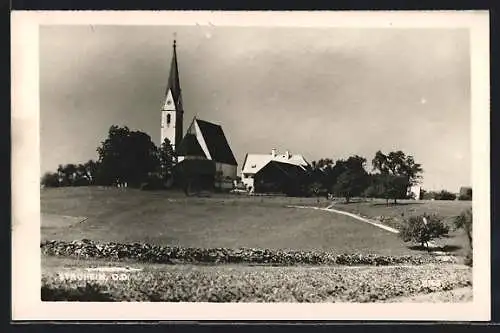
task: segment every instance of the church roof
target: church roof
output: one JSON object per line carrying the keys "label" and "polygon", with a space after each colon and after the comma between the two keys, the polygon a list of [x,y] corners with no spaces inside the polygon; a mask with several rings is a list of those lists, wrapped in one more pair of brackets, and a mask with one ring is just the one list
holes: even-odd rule
{"label": "church roof", "polygon": [[199,119],[195,119],[196,122],[200,130],[209,152],[211,159],[217,162],[224,163],[232,165],[237,165],[237,162],[222,129],[220,125],[215,124]]}
{"label": "church roof", "polygon": [[256,173],[270,162],[273,161],[294,165],[304,169],[308,166],[308,163],[302,155],[298,154],[292,154],[287,157],[286,154],[277,154],[273,159],[272,154],[247,154],[244,161],[242,171],[244,173],[254,174]]}
{"label": "church roof", "polygon": [[221,126],[210,122],[194,118],[185,136],[176,152],[178,156],[201,156],[213,161],[237,166],[237,162],[225,136]]}
{"label": "church roof", "polygon": [[189,156],[206,157],[205,154],[196,137],[196,135],[188,133],[185,136],[179,145],[176,152],[178,156]]}

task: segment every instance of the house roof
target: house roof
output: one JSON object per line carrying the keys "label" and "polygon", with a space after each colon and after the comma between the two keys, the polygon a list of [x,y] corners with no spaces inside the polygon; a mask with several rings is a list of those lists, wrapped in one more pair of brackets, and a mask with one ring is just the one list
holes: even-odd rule
{"label": "house roof", "polygon": [[221,127],[220,125],[215,124],[199,119],[195,119],[196,122],[200,130],[208,150],[210,154],[211,159],[217,162],[224,163],[232,165],[237,165],[237,162]]}
{"label": "house roof", "polygon": [[258,177],[260,173],[261,174],[273,168],[279,170],[290,179],[294,179],[298,178],[302,176],[306,173],[305,169],[302,166],[284,162],[276,161],[274,160],[269,162],[260,170],[259,170],[255,177]]}
{"label": "house roof", "polygon": [[206,156],[195,135],[189,133],[185,135],[185,136],[179,145],[179,146],[176,153],[180,156],[193,156],[206,157]]}
{"label": "house roof", "polygon": [[275,161],[279,162],[293,165],[298,166],[304,169],[309,165],[303,156],[299,154],[291,154],[289,158],[287,158],[286,154],[278,154],[273,158],[271,154],[247,154],[244,161],[242,171],[243,173],[247,173],[254,174],[256,173],[270,162]]}

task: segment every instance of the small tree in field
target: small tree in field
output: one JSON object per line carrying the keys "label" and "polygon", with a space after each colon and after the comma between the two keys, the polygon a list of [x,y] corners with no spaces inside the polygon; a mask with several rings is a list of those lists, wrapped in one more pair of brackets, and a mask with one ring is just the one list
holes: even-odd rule
{"label": "small tree in field", "polygon": [[449,227],[444,224],[441,217],[434,215],[425,215],[421,216],[410,216],[402,227],[399,234],[400,238],[405,242],[412,242],[419,243],[423,247],[429,249],[428,242],[434,239],[448,235],[449,231]]}
{"label": "small tree in field", "polygon": [[59,185],[59,177],[57,173],[47,172],[46,172],[41,179],[41,185],[45,186],[46,187],[58,187]]}

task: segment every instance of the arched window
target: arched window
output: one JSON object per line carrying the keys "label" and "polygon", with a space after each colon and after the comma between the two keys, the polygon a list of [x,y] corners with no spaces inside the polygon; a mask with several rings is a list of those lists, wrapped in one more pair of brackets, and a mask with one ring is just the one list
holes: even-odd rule
{"label": "arched window", "polygon": [[169,125],[171,121],[171,114],[167,114],[167,118],[166,122],[167,120],[167,125]]}

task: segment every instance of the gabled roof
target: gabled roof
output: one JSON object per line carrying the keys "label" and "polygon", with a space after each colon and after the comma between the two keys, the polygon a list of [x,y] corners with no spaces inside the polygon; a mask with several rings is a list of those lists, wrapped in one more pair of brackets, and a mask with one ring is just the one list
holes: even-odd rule
{"label": "gabled roof", "polygon": [[255,177],[259,177],[259,175],[266,172],[271,169],[275,169],[279,170],[286,176],[291,179],[296,179],[305,175],[307,171],[301,166],[283,162],[275,161],[273,160],[268,163],[262,168],[258,172]]}
{"label": "gabled roof", "polygon": [[206,157],[206,156],[196,137],[196,135],[188,133],[185,136],[179,145],[179,146],[176,150],[177,155],[180,156],[187,156]]}
{"label": "gabled roof", "polygon": [[237,162],[235,158],[227,140],[225,136],[221,126],[199,119],[194,119],[200,130],[210,155],[211,159],[217,162],[224,163],[232,165],[237,165]]}
{"label": "gabled roof", "polygon": [[256,173],[270,162],[275,161],[289,164],[301,167],[304,170],[309,164],[302,155],[298,154],[292,154],[287,158],[286,154],[278,154],[273,158],[271,154],[247,154],[244,161],[242,171],[243,173],[247,173],[254,174]]}

